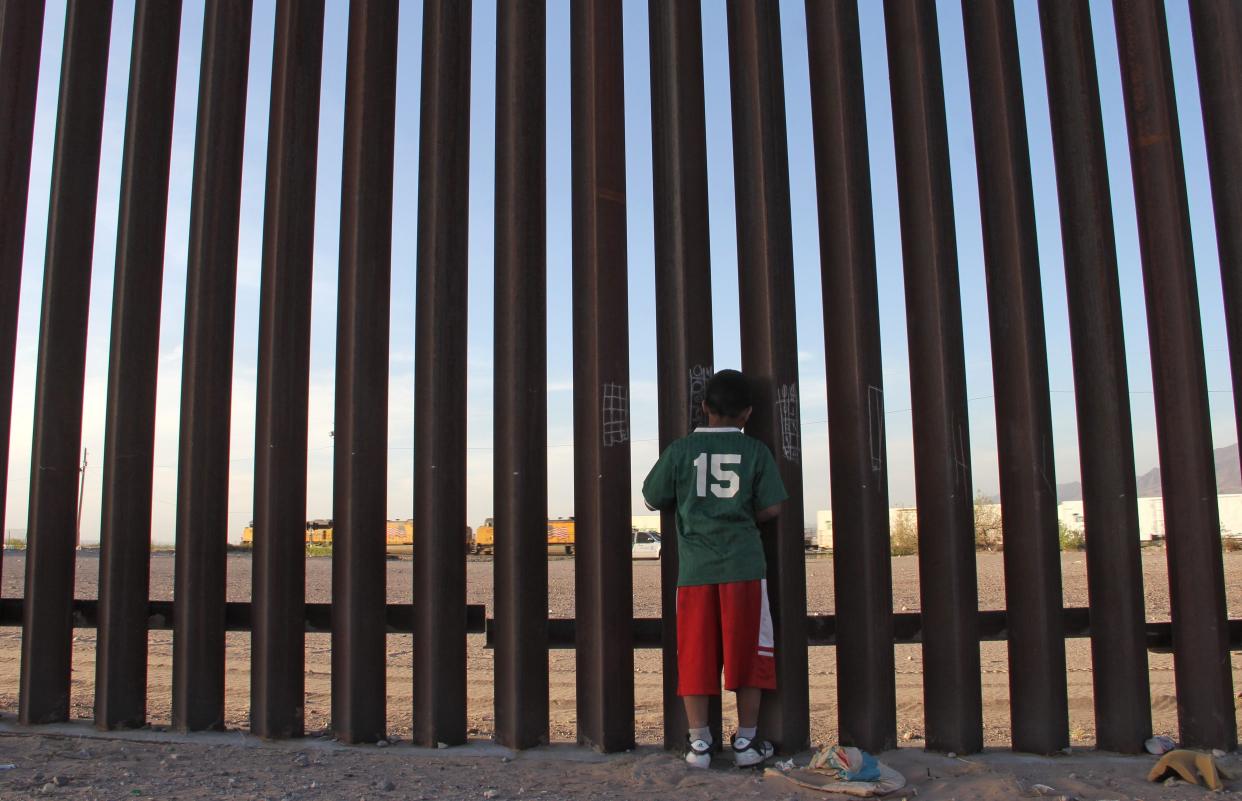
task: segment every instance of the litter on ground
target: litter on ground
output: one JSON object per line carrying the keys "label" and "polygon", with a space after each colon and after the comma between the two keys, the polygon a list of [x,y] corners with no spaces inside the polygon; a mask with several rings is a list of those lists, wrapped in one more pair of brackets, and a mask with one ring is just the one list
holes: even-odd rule
{"label": "litter on ground", "polygon": [[839,793],[862,797],[873,797],[882,796],[904,787],[906,783],[904,776],[861,749],[850,747],[833,746],[823,749],[814,755],[806,768],[784,769],[784,763],[778,765],[780,769],[770,768],[765,772],[765,776],[789,781],[802,787],[828,793]]}
{"label": "litter on ground", "polygon": [[1148,774],[1148,781],[1158,782],[1174,774],[1179,778],[1189,783],[1197,785],[1201,783],[1212,791],[1223,789],[1222,779],[1232,778],[1219,767],[1211,754],[1182,749],[1170,751],[1161,758]]}

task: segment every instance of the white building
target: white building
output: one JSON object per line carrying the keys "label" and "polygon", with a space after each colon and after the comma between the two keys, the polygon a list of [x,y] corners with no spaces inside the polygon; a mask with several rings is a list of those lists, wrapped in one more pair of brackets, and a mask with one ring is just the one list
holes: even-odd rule
{"label": "white building", "polygon": [[1242,494],[1218,495],[1218,506],[1220,517],[1222,537],[1242,537]]}
{"label": "white building", "polygon": [[661,532],[661,515],[657,513],[651,514],[632,515],[632,528],[636,530]]}
{"label": "white building", "polygon": [[1080,499],[1075,501],[1063,501],[1058,503],[1057,510],[1058,519],[1068,530],[1082,533],[1085,529],[1085,520],[1083,503]]}
{"label": "white building", "polygon": [[[819,510],[816,514],[816,526],[815,547],[824,550],[831,550],[833,546],[832,510]],[[889,519],[890,529],[904,517],[912,523],[917,523],[917,510],[913,507],[891,507],[889,511]]]}
{"label": "white building", "polygon": [[[1139,540],[1145,542],[1165,538],[1167,530],[1163,498],[1159,496],[1137,498],[1139,525]],[[1222,537],[1235,537],[1242,536],[1242,494],[1222,494],[1217,496],[1219,518]],[[1081,531],[1085,529],[1085,514],[1082,500],[1061,502],[1058,506],[1058,517],[1071,530]]]}
{"label": "white building", "polygon": [[[1145,542],[1166,537],[1163,497],[1138,497],[1139,540]],[[1242,537],[1242,494],[1218,494],[1218,507],[1222,537]],[[1059,502],[1057,509],[1058,519],[1068,530],[1083,532],[1086,526],[1084,504],[1081,500]],[[833,546],[832,510],[821,510],[816,513],[816,546],[829,551]],[[917,509],[909,507],[895,507],[890,509],[890,527],[901,515],[908,515],[917,521]],[[985,509],[1000,509],[1000,504],[986,504]]]}
{"label": "white building", "polygon": [[826,550],[832,549],[833,538],[832,529],[832,514],[830,510],[820,510],[816,512],[816,538],[815,543],[818,548]]}

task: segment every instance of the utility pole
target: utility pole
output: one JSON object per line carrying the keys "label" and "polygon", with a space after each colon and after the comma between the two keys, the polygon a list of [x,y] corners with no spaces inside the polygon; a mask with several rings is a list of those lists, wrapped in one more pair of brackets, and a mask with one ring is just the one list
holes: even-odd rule
{"label": "utility pole", "polygon": [[77,513],[75,533],[75,549],[80,549],[80,537],[81,517],[84,493],[84,487],[86,472],[88,464],[88,449],[84,448],[83,451],[82,463],[80,469],[80,484],[77,509]]}

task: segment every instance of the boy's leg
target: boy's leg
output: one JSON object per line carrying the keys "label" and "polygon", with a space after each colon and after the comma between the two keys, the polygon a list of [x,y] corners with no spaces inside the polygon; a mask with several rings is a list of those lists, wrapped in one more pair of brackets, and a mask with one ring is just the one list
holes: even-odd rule
{"label": "boy's leg", "polygon": [[[690,727],[708,726],[708,696],[720,695],[721,645],[720,604],[716,585],[678,587],[677,597],[677,634],[678,694],[684,698]],[[697,714],[701,703],[702,715]]]}
{"label": "boy's leg", "polygon": [[683,697],[687,716],[688,728],[686,762],[692,767],[707,768],[711,763],[712,737],[709,725],[709,697],[720,693],[720,629],[719,602],[715,585],[678,587],[677,610],[679,696]]}
{"label": "boy's leg", "polygon": [[756,717],[759,703],[758,690],[776,688],[773,627],[766,595],[766,580],[755,580],[720,585],[725,684],[726,689],[738,692],[739,714],[741,718],[742,690],[753,689],[757,695],[752,699],[746,699],[746,703],[753,701]]}
{"label": "boy's leg", "polygon": [[[687,716],[688,728],[693,729],[703,729],[709,727],[709,695],[685,695],[683,699]],[[756,716],[758,707],[756,702]]]}
{"label": "boy's leg", "polygon": [[[762,695],[762,689],[755,687],[741,687],[736,690],[736,695],[738,715],[738,725],[740,730],[752,730],[757,727]],[[689,704],[686,709],[689,715]]]}
{"label": "boy's leg", "polygon": [[759,766],[774,753],[773,744],[756,736],[762,690],[776,688],[773,632],[766,594],[766,581],[756,580],[721,585],[725,687],[736,692],[739,728],[733,742],[734,761],[740,767]]}
{"label": "boy's leg", "polygon": [[774,754],[774,748],[770,742],[757,737],[757,725],[762,692],[759,687],[738,687],[736,692],[738,711],[738,729],[733,741],[732,747],[735,764],[741,767],[753,767],[761,765]]}
{"label": "boy's leg", "polygon": [[687,695],[683,697],[687,715],[688,726],[687,745],[685,760],[691,767],[705,768],[710,766],[713,747],[713,740],[708,721],[709,695]]}

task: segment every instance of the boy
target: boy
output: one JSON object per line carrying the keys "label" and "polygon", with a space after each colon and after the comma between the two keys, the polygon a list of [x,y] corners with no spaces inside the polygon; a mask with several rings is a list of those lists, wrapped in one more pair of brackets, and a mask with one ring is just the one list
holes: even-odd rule
{"label": "boy", "polygon": [[708,696],[719,695],[722,656],[726,689],[737,692],[738,729],[731,746],[738,767],[759,766],[774,753],[772,744],[756,737],[761,692],[776,687],[772,629],[766,590],[766,564],[757,524],[775,517],[787,495],[771,452],[763,443],[742,433],[753,408],[748,380],[737,370],[722,370],[708,381],[702,406],[709,423],[668,446],[644,482],[643,496],[651,509],[676,509],[679,565],[677,607],[679,695],[683,697],[689,726],[686,762],[694,768],[710,766],[712,739],[708,723]]}

